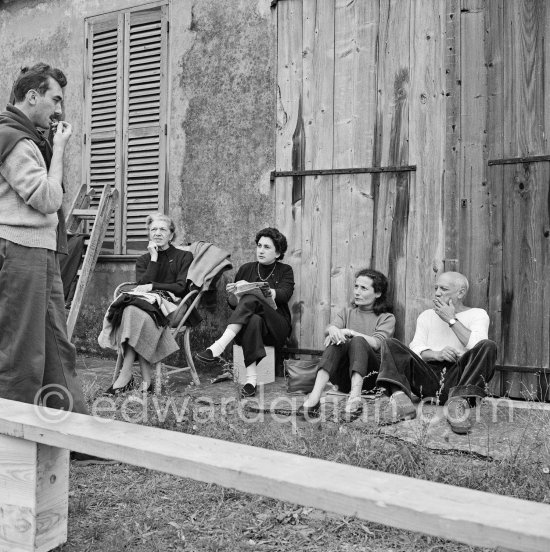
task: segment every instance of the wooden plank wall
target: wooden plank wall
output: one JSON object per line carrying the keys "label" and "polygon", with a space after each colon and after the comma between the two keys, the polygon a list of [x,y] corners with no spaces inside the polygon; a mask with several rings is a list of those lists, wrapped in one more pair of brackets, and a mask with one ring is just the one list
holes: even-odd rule
{"label": "wooden plank wall", "polygon": [[[292,204],[292,179],[276,181],[277,222],[290,239],[289,261],[296,271],[297,289],[293,303],[295,345],[321,349],[324,328],[333,312],[349,301],[354,272],[371,256],[371,265],[389,274],[398,322],[396,336],[408,343],[412,336],[419,312],[430,307],[434,281],[442,270],[457,269],[470,279],[469,305],[488,309],[492,321],[490,335],[499,345],[499,363],[507,365],[548,367],[550,354],[550,280],[547,276],[550,253],[550,208],[548,204],[548,167],[543,163],[488,166],[488,159],[549,154],[550,108],[545,107],[545,92],[550,86],[550,7],[542,0],[378,0],[348,1],[283,0],[277,4],[279,31],[277,169],[417,165],[416,173],[306,177],[303,197]],[[514,397],[535,393],[540,382],[536,375],[506,375],[506,390]],[[501,389],[498,376],[490,387],[494,393]]]}
{"label": "wooden plank wall", "polygon": [[[324,330],[332,314],[350,301],[355,270],[371,265],[389,275],[398,323],[396,337],[410,341],[418,313],[428,306],[436,273],[443,268],[444,238],[441,209],[444,165],[445,108],[444,95],[445,0],[421,2],[387,0],[345,1],[285,0],[278,3],[278,99],[277,170],[338,168],[419,164],[419,174],[347,175],[304,177],[303,197],[292,205],[291,178],[276,180],[276,221],[291,243],[288,258],[296,273],[297,289],[292,301],[294,343],[304,348],[322,348]],[[292,147],[299,135],[303,152],[303,167],[293,163]],[[411,101],[420,108],[415,115],[411,112]],[[411,99],[411,85],[417,95]]]}

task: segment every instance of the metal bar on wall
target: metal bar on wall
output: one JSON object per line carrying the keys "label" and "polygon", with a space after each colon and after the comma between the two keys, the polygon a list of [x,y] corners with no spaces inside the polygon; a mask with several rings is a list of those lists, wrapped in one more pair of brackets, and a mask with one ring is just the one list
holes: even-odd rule
{"label": "metal bar on wall", "polygon": [[522,157],[499,159],[493,159],[488,161],[489,166],[509,164],[517,164],[539,162],[550,161],[550,155],[540,155],[538,156]]}
{"label": "metal bar on wall", "polygon": [[411,165],[409,166],[399,166],[377,167],[353,168],[331,169],[295,170],[297,171],[272,171],[270,175],[270,181],[274,182],[277,177],[306,176],[325,175],[348,174],[381,173],[392,173],[416,171],[416,165]]}

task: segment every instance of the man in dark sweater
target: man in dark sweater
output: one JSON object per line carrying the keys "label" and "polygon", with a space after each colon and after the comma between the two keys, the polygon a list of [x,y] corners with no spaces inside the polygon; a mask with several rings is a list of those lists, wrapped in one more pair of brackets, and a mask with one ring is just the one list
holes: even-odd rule
{"label": "man in dark sweater", "polygon": [[[58,253],[67,253],[65,221],[62,210],[63,190],[62,180],[64,151],[72,131],[70,124],[61,120],[64,88],[68,82],[63,72],[43,63],[21,70],[13,89],[14,102],[0,116],[0,397],[88,414],[88,409],[75,369],[75,347],[68,341],[62,284],[60,276]],[[42,134],[56,124],[52,147]]]}

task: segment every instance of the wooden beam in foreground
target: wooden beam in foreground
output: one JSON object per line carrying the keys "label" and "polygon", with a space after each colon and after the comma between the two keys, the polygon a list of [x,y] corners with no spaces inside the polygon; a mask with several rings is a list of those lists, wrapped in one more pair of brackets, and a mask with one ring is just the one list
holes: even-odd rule
{"label": "wooden beam in foreground", "polygon": [[[0,398],[0,433],[34,442],[118,460],[125,463],[291,502],[409,530],[485,547],[503,547],[510,550],[544,552],[550,551],[550,505],[537,503],[320,460],[202,437],[77,414],[67,413],[66,419],[57,423],[46,421],[59,412]],[[4,497],[0,492],[0,508]],[[0,463],[0,478],[4,468]]]}

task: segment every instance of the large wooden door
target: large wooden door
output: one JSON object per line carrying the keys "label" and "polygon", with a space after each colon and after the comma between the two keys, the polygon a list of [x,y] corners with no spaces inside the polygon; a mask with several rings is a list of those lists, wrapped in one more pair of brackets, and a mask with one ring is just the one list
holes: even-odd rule
{"label": "large wooden door", "polygon": [[[548,138],[550,123],[547,94],[550,57],[546,31],[550,23],[550,6],[543,0],[497,0],[487,3],[479,17],[485,17],[485,64],[488,69],[487,88],[480,91],[487,94],[487,129],[488,151],[487,188],[483,192],[491,212],[490,234],[485,242],[478,240],[486,254],[478,257],[488,262],[480,267],[486,274],[488,305],[492,322],[491,335],[498,344],[498,362],[504,370],[492,382],[491,391],[517,398],[549,398],[545,374],[535,371],[549,368],[550,332],[550,163],[544,160],[550,153]],[[482,228],[478,224],[470,236]]]}
{"label": "large wooden door", "polygon": [[495,210],[492,243],[501,250],[502,263],[493,272],[493,277],[490,284],[491,309],[494,336],[499,346],[499,362],[505,370],[497,383],[501,388],[494,391],[528,399],[547,398],[548,388],[545,375],[534,373],[542,368],[549,370],[550,344],[550,162],[534,162],[530,163],[517,163],[491,167],[491,178],[498,183],[494,206]]}

